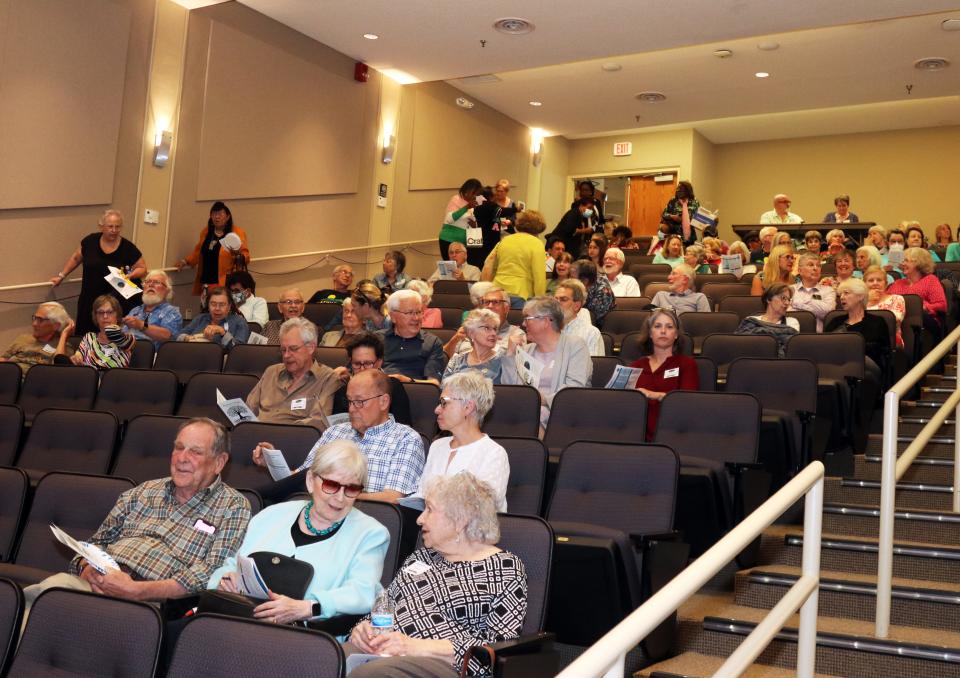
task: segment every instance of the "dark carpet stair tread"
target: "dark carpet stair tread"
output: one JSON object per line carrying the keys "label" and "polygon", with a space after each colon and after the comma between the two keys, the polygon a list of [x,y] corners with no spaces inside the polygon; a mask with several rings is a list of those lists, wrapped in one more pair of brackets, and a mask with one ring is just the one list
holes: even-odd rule
{"label": "dark carpet stair tread", "polygon": [[[906,590],[917,590],[925,592],[960,596],[960,582],[939,582],[917,579],[898,577],[892,577],[892,584],[894,588]],[[834,570],[820,570],[821,581],[842,582],[847,582],[875,587],[877,579],[876,574],[857,573]],[[801,573],[801,568],[794,566],[779,564],[772,564],[759,566],[738,572],[737,577],[748,577],[752,574],[764,574],[785,575],[791,577],[799,577]]]}
{"label": "dark carpet stair tread", "polygon": [[[686,652],[678,656],[650,666],[634,674],[634,678],[648,678],[655,673],[664,678],[671,676],[688,678],[712,676],[722,665],[726,658],[702,654],[695,652]],[[742,678],[790,678],[795,675],[795,670],[759,664],[754,664],[741,674]],[[815,678],[836,678],[826,674],[814,673]]]}

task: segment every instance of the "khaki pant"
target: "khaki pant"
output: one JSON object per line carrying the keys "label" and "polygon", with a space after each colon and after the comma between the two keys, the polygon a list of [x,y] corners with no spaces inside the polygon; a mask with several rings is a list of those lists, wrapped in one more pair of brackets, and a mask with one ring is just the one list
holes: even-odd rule
{"label": "khaki pant", "polygon": [[92,591],[91,585],[86,581],[74,575],[67,573],[59,573],[41,581],[40,583],[28,586],[24,588],[25,607],[21,629],[21,636],[25,629],[32,605],[36,598],[43,592],[51,588],[60,588],[85,591],[89,592]]}

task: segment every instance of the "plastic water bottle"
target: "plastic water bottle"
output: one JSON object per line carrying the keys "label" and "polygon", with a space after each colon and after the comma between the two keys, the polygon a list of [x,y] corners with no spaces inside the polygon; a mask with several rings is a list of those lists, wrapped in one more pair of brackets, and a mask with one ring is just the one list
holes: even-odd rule
{"label": "plastic water bottle", "polygon": [[382,589],[376,598],[371,611],[371,623],[374,635],[378,635],[390,632],[394,630],[395,613],[395,604],[389,595],[386,589]]}

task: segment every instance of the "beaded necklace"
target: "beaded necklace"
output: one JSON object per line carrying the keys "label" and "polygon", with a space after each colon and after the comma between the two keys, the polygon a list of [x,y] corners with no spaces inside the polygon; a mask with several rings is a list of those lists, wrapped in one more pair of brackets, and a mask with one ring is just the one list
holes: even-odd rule
{"label": "beaded necklace", "polygon": [[311,525],[310,512],[314,505],[314,501],[310,500],[304,509],[304,517],[305,525],[310,533],[319,537],[325,536],[337,530],[341,526],[345,519],[345,518],[332,524],[330,527],[318,530]]}

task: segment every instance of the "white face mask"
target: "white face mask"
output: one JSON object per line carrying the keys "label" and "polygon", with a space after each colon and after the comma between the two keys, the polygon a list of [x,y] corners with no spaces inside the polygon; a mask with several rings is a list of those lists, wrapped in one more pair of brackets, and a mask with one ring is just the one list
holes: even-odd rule
{"label": "white face mask", "polygon": [[591,218],[593,215],[593,210],[591,209],[587,209],[583,211],[582,216],[585,218]]}

